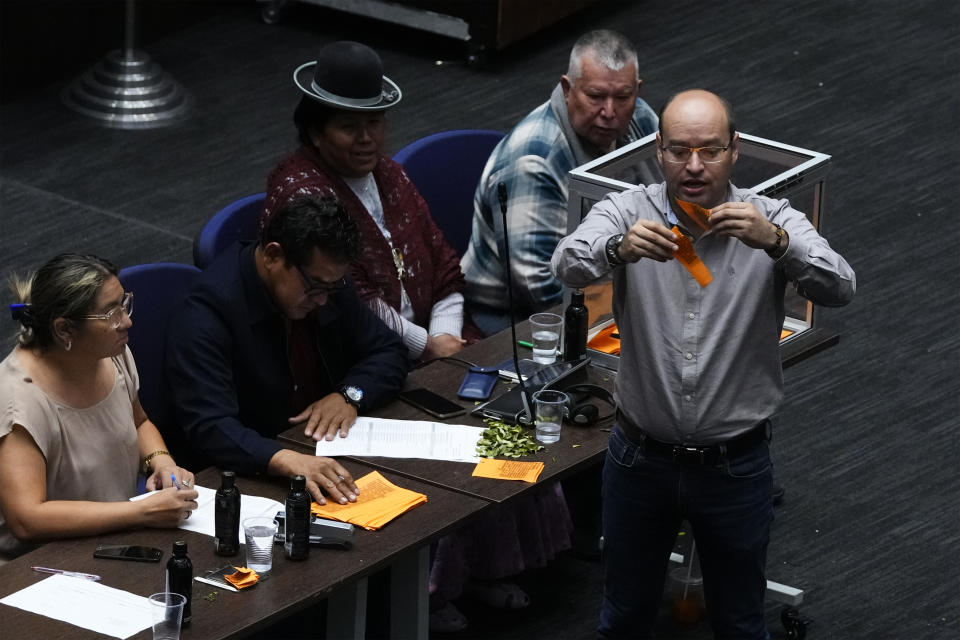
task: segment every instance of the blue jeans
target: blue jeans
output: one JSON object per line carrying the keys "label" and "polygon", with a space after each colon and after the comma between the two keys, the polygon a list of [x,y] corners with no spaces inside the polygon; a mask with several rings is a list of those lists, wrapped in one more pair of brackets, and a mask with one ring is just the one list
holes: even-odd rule
{"label": "blue jeans", "polygon": [[773,520],[772,489],[772,467],[766,442],[739,454],[722,458],[716,466],[683,466],[655,453],[647,455],[616,426],[610,440],[603,473],[603,567],[604,591],[598,637],[605,639],[651,639],[670,555],[683,519],[690,522],[701,564],[706,605],[716,640],[765,640],[768,636],[764,620],[765,566],[770,526]]}

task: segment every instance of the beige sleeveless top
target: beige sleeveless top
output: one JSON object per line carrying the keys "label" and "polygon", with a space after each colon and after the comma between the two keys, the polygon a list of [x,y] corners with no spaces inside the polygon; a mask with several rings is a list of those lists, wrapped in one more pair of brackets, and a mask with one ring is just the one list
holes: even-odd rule
{"label": "beige sleeveless top", "polygon": [[[75,409],[53,400],[34,384],[21,365],[15,348],[0,364],[0,439],[11,433],[14,424],[20,425],[30,434],[46,460],[46,500],[124,501],[135,495],[139,462],[138,438],[133,416],[133,402],[137,397],[139,382],[136,367],[128,347],[121,356],[113,358],[116,370],[114,387],[104,400],[86,409]],[[4,516],[0,512],[0,556],[13,557],[31,548],[17,540],[7,528]]]}

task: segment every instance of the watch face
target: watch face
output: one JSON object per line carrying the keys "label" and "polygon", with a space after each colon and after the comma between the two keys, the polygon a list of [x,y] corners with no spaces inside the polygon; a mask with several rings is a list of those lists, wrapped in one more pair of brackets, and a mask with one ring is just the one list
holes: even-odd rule
{"label": "watch face", "polygon": [[363,391],[357,387],[353,386],[346,386],[344,389],[344,393],[348,398],[354,402],[360,402],[363,397]]}

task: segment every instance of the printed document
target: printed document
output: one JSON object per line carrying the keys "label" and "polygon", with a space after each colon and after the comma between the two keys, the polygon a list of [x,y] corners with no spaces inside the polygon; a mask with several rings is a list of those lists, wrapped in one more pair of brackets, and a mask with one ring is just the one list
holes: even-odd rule
{"label": "printed document", "polygon": [[316,455],[331,457],[350,455],[432,459],[466,462],[478,462],[477,444],[485,428],[465,425],[456,425],[434,422],[358,417],[346,438],[336,437],[331,441],[319,440],[316,446]]}
{"label": "printed document", "polygon": [[[192,512],[189,518],[179,525],[179,528],[215,537],[215,498],[216,490],[200,486],[194,486],[199,495],[197,499],[198,508]],[[242,521],[250,517],[274,517],[278,511],[284,510],[284,504],[268,498],[242,494],[242,477],[237,484],[241,491],[240,525],[238,527],[238,534],[241,541],[245,538],[242,529]],[[156,492],[149,492],[133,497],[131,501],[142,500]]]}

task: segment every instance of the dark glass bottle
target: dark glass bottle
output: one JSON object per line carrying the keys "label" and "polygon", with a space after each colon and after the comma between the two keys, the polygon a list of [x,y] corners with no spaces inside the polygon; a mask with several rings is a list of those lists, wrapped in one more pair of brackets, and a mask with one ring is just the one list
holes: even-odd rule
{"label": "dark glass bottle", "polygon": [[235,473],[231,471],[221,471],[221,484],[215,495],[215,550],[218,555],[225,556],[232,556],[237,554],[240,548],[239,531],[241,496],[239,489],[235,484]]}
{"label": "dark glass bottle", "polygon": [[570,362],[579,360],[586,355],[586,347],[588,323],[588,310],[584,303],[584,291],[576,288],[571,295],[571,300],[564,313],[564,360]]}
{"label": "dark glass bottle", "polygon": [[284,551],[286,558],[293,560],[303,560],[307,558],[309,553],[309,536],[311,513],[311,497],[305,486],[305,476],[297,475],[291,478],[290,490],[285,501],[285,536]]}
{"label": "dark glass bottle", "polygon": [[193,571],[192,563],[187,554],[187,543],[183,541],[175,541],[173,545],[173,553],[167,562],[166,579],[166,591],[181,594],[186,598],[182,619],[182,623],[188,623],[191,618]]}

